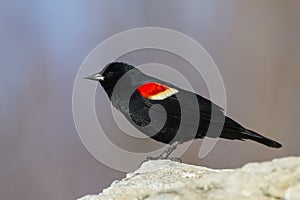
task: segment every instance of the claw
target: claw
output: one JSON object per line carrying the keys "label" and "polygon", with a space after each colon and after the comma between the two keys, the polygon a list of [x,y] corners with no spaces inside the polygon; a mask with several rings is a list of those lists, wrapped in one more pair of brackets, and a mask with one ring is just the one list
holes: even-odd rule
{"label": "claw", "polygon": [[167,159],[174,161],[181,162],[180,158],[174,157],[169,157],[172,152],[177,148],[178,144],[182,143],[178,141],[177,141],[173,143],[166,149],[166,150],[159,155],[155,157],[150,156],[148,157],[147,157],[146,161],[150,160],[154,160]]}

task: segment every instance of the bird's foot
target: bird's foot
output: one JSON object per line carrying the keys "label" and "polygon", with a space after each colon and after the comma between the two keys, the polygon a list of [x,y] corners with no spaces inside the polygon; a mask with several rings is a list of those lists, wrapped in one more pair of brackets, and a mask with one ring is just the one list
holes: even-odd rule
{"label": "bird's foot", "polygon": [[182,163],[182,160],[178,157],[169,157],[168,159],[172,161]]}
{"label": "bird's foot", "polygon": [[157,160],[166,159],[174,161],[181,162],[180,158],[174,157],[169,157],[171,153],[175,150],[178,144],[179,144],[181,143],[177,141],[173,143],[166,149],[166,150],[159,155],[154,157],[151,156],[147,157],[146,161],[151,160]]}
{"label": "bird's foot", "polygon": [[153,157],[151,156],[147,157],[145,161],[154,160],[169,160],[177,162],[182,163],[182,160],[178,157],[161,157],[160,155],[158,156]]}

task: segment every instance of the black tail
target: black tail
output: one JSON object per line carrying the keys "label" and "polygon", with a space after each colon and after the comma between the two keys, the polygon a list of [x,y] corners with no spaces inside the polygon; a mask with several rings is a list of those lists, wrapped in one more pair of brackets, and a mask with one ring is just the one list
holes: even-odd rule
{"label": "black tail", "polygon": [[253,131],[249,130],[246,129],[246,130],[242,132],[241,137],[243,139],[249,139],[265,145],[273,148],[279,148],[283,146],[279,143],[275,141],[265,137]]}
{"label": "black tail", "polygon": [[247,139],[252,140],[270,147],[275,148],[279,148],[283,146],[279,143],[275,141],[265,137],[255,132],[245,128],[230,118],[226,116],[225,121],[225,122],[223,130],[220,136],[222,138],[236,140],[243,140]]}

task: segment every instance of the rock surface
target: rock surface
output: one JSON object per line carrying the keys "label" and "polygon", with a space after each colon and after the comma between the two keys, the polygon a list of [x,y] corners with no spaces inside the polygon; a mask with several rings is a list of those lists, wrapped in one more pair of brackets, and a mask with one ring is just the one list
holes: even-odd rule
{"label": "rock surface", "polygon": [[105,200],[109,199],[124,200],[130,199],[145,200],[157,200],[161,199],[168,200],[183,200],[192,199],[219,200],[223,199],[238,200],[244,199],[255,200],[300,200],[300,157],[288,157],[286,158],[276,159],[272,161],[260,163],[250,163],[238,169],[231,169],[217,170],[175,162],[168,160],[148,161],[142,164],[140,168],[133,173],[127,174],[127,177],[122,180],[113,182],[111,186],[98,195],[89,195],[81,198],[80,200]]}

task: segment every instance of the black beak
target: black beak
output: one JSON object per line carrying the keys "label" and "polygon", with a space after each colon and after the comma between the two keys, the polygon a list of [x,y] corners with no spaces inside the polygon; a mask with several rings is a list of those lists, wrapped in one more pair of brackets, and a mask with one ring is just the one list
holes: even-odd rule
{"label": "black beak", "polygon": [[86,79],[97,81],[104,81],[104,78],[101,74],[97,73],[95,74],[94,74],[90,76],[83,78]]}

